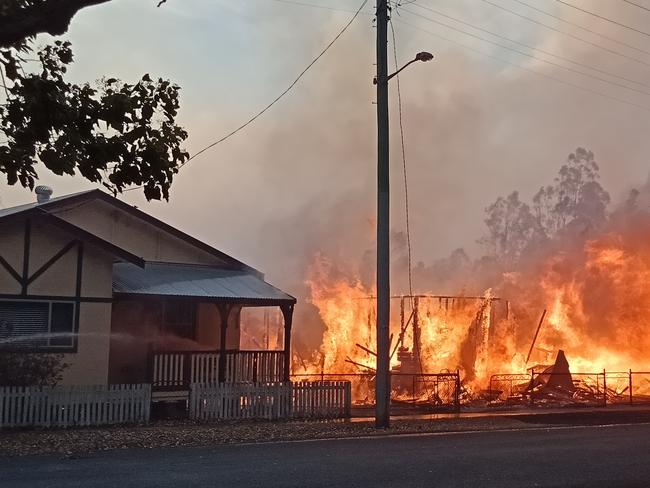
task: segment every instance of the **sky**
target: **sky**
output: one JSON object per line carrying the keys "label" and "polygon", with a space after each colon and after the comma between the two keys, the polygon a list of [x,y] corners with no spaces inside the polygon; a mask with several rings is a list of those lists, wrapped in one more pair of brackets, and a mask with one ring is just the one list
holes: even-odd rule
{"label": "sky", "polygon": [[[415,0],[393,12],[398,59],[401,64],[423,50],[435,54],[434,62],[413,65],[400,76],[414,261],[432,262],[460,246],[477,255],[476,239],[483,233],[483,209],[498,197],[517,189],[528,200],[540,186],[550,183],[568,154],[580,146],[593,150],[601,167],[602,182],[616,201],[648,178],[650,102],[650,36],[614,25],[552,0],[522,0],[568,22],[561,22],[515,0]],[[350,28],[279,103],[243,131],[189,163],[175,178],[169,202],[147,202],[136,190],[119,197],[265,272],[268,280],[298,295],[308,266],[318,252],[355,264],[372,245],[374,232],[376,144],[373,76],[375,37],[371,1]],[[240,125],[281,93],[349,20],[361,0],[304,0],[303,5],[275,0],[171,0],[156,9],[157,0],[116,0],[81,11],[73,20],[68,35],[76,57],[69,78],[81,82],[112,76],[132,82],[146,73],[170,79],[182,87],[179,122],[190,132],[186,147],[192,154]],[[391,132],[392,229],[404,231],[404,191],[395,82],[391,86]],[[642,30],[647,29],[650,13],[621,0],[569,0],[572,4]],[[94,187],[80,177],[57,177],[41,168],[39,183],[53,186],[56,196]],[[35,198],[28,190],[0,182],[0,208],[27,202]],[[499,8],[495,4],[569,34],[564,35]],[[418,283],[421,291],[435,291],[435,283]],[[582,29],[589,29],[619,42],[605,39]]]}

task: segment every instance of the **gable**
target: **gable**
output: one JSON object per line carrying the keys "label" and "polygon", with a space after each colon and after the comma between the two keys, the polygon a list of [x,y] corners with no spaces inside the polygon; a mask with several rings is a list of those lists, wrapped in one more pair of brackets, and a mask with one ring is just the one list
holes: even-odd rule
{"label": "gable", "polygon": [[56,216],[142,258],[147,261],[172,262],[188,264],[200,264],[225,267],[229,267],[233,264],[225,259],[220,258],[162,229],[155,225],[100,199],[92,199],[81,203],[75,204],[55,210]]}
{"label": "gable", "polygon": [[[0,296],[9,295],[75,297],[79,278],[81,285],[80,293],[84,296],[111,298],[112,294],[112,266],[116,259],[110,252],[94,243],[80,240],[78,236],[53,224],[51,220],[44,218],[34,218],[22,221],[0,222]],[[78,270],[82,276],[77,275]]]}

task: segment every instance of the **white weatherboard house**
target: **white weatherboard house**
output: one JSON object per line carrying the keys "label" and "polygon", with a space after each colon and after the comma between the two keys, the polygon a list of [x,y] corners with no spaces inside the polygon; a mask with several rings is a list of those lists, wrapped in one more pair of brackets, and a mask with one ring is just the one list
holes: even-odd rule
{"label": "white weatherboard house", "polygon": [[[35,353],[61,352],[69,366],[64,374],[63,385],[151,383],[156,390],[179,390],[192,383],[222,381],[287,381],[289,377],[291,327],[295,298],[265,282],[260,272],[214,248],[99,190],[49,198],[50,190],[41,188],[38,202],[0,210],[0,351]],[[240,351],[240,314],[242,307],[278,306],[285,320],[283,351]]]}

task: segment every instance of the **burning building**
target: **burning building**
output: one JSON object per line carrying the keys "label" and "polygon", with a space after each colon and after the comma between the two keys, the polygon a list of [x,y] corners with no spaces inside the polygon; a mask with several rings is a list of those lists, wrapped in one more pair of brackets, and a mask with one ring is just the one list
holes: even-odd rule
{"label": "burning building", "polygon": [[[537,375],[556,361],[557,351],[564,350],[574,373],[572,381],[579,384],[582,375],[591,375],[598,391],[608,391],[615,397],[632,388],[632,375],[647,370],[650,341],[644,325],[650,314],[650,248],[647,244],[650,216],[638,216],[632,221],[620,221],[601,232],[547,247],[517,271],[499,274],[495,286],[478,296],[421,294],[394,297],[391,321],[391,368],[393,375],[393,394],[397,398],[411,380],[399,375],[430,375],[458,371],[466,394],[474,398],[489,389],[492,377],[504,374],[521,376],[520,383],[525,384],[535,366]],[[356,400],[372,399],[372,376],[375,366],[375,316],[373,290],[352,274],[341,277],[329,270],[334,264],[320,256],[310,270],[311,302],[316,306],[325,326],[319,349],[300,353],[294,359],[294,373],[314,375],[336,374],[362,378],[352,387]],[[644,396],[650,389],[650,381],[644,376],[634,386],[634,392]],[[623,379],[627,386],[629,372],[629,386],[611,387],[612,378]]]}

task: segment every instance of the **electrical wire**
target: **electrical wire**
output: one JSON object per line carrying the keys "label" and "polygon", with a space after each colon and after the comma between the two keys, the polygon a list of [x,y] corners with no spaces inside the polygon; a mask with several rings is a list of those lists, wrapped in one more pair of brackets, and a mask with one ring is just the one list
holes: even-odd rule
{"label": "electrical wire", "polygon": [[[604,51],[638,63],[650,67],[650,63],[609,48],[570,33],[561,30],[515,11],[501,5],[495,3],[489,0],[480,0],[485,3],[507,12],[521,18],[568,37]],[[601,36],[604,38],[630,48],[635,49],[643,53],[650,55],[650,52],[618,41],[612,38],[605,36]],[[587,29],[587,32],[595,33],[596,32]],[[582,28],[581,26],[575,25],[577,27]]]}
{"label": "electrical wire", "polygon": [[[399,121],[400,136],[404,186],[405,198],[405,222],[407,242],[408,279],[409,295],[413,296],[412,273],[412,253],[410,229],[409,200],[407,164],[405,148],[405,142],[403,120],[403,114],[401,92],[400,77],[398,72],[395,77],[396,81]],[[394,62],[396,73],[399,68],[395,31],[392,19],[390,19],[389,23],[391,31]]]}
{"label": "electrical wire", "polygon": [[[550,52],[507,37],[470,23],[438,11],[425,5],[417,4],[418,7],[438,15],[467,26],[479,31],[483,32],[504,40],[521,46],[531,50],[536,51],[541,53],[578,66],[595,71],[620,80],[650,88],[649,84],[618,75],[602,69],[561,56],[555,54]],[[648,92],[642,92],[648,95],[650,95]]]}
{"label": "electrical wire", "polygon": [[[432,32],[400,19],[394,20],[411,28],[436,37],[457,45],[482,56],[493,59],[499,62],[537,75],[585,92],[646,111],[650,111],[650,108],[567,81],[534,70],[486,53],[444,36]],[[522,0],[511,0],[554,19],[610,41],[637,51],[650,55],[650,51],[646,51],[637,47],[607,36],[542,10]],[[650,63],[607,48],[576,36],[563,32],[545,24],[501,6],[492,3],[487,0],[482,0],[525,19],[543,26],[611,53],[650,67]],[[320,5],[290,0],[277,0],[286,3],[295,3],[302,6],[323,7]],[[406,2],[398,1],[394,6],[399,7],[415,3],[414,1]],[[485,40],[501,47],[506,47],[495,43]],[[465,34],[472,35],[463,31],[458,31]],[[517,54],[523,54],[518,51],[514,50]],[[439,24],[454,29],[445,24]]]}
{"label": "electrical wire", "polygon": [[[564,23],[575,27],[584,31],[600,37],[607,40],[645,54],[650,54],[650,51],[645,50],[619,40],[615,38],[610,37],[588,28],[567,20],[563,18],[543,10],[522,0],[511,0],[517,3],[529,8],[537,12]],[[641,62],[641,61],[635,58],[628,58],[631,59]],[[620,55],[626,57],[624,54],[618,53]]]}
{"label": "electrical wire", "polygon": [[[394,63],[396,73],[395,77],[396,81],[398,104],[399,122],[404,184],[405,198],[405,220],[407,240],[407,254],[408,276],[409,296],[411,304],[411,315],[413,318],[413,325],[414,329],[413,336],[413,341],[414,349],[417,347],[417,351],[413,350],[412,353],[416,354],[418,359],[419,372],[422,373],[424,369],[420,352],[420,346],[417,340],[417,336],[415,328],[416,324],[416,314],[412,280],[412,253],[410,229],[409,201],[407,163],[406,157],[403,121],[403,116],[399,70],[395,31],[392,19],[389,19],[389,23],[391,32]],[[428,385],[425,385],[427,396],[430,396]],[[402,332],[401,336],[403,341],[404,336]]]}
{"label": "electrical wire", "polygon": [[634,107],[644,111],[650,113],[650,107],[645,106],[626,100],[580,85],[535,70],[490,54],[481,51],[477,49],[445,36],[428,30],[416,25],[400,19],[395,19],[400,23],[408,26],[414,29],[456,45],[481,56],[495,60],[505,65],[508,65],[516,68],[556,82],[588,93],[626,105]]}
{"label": "electrical wire", "polygon": [[637,7],[639,8],[647,11],[650,12],[650,8],[644,6],[637,3],[633,2],[630,0],[621,0],[624,2]]}
{"label": "electrical wire", "polygon": [[649,37],[650,37],[650,33],[622,23],[596,13],[577,6],[563,0],[554,0],[561,4],[582,12],[590,15],[594,17],[613,24],[627,29],[643,35]]}
{"label": "electrical wire", "polygon": [[[350,19],[344,26],[324,48],[298,75],[289,85],[289,86],[268,104],[258,112],[245,122],[230,132],[213,142],[204,147],[190,157],[177,168],[179,170],[200,155],[233,136],[248,126],[261,116],[283,98],[286,94],[290,92],[302,77],[306,74],[309,69],[317,63],[320,59],[338,40],[347,30],[357,18],[369,0],[363,0],[361,4]],[[131,188],[124,190],[125,192],[144,188],[144,184],[140,186]]]}
{"label": "electrical wire", "polygon": [[[626,85],[609,80],[572,68],[532,55],[528,53],[499,43],[474,34],[425,16],[406,8],[402,8],[401,10],[415,16],[436,24],[441,25],[447,28],[461,33],[479,40],[536,60],[570,72],[621,88],[636,92],[650,97],[650,92],[630,87]],[[500,38],[500,35],[487,32]]]}
{"label": "electrical wire", "polygon": [[276,2],[281,3],[292,5],[315,8],[325,10],[345,12],[351,13],[355,13],[355,10],[328,6],[294,0],[271,0]]}
{"label": "electrical wire", "polygon": [[231,137],[249,125],[262,115],[286,95],[298,82],[307,72],[336,42],[345,32],[356,19],[366,4],[368,0],[363,0],[359,8],[355,11],[353,15],[347,23],[314,59],[306,66],[286,89],[280,93],[277,97],[261,110],[247,121],[229,133],[198,151],[179,167],[182,167],[198,156]]}

